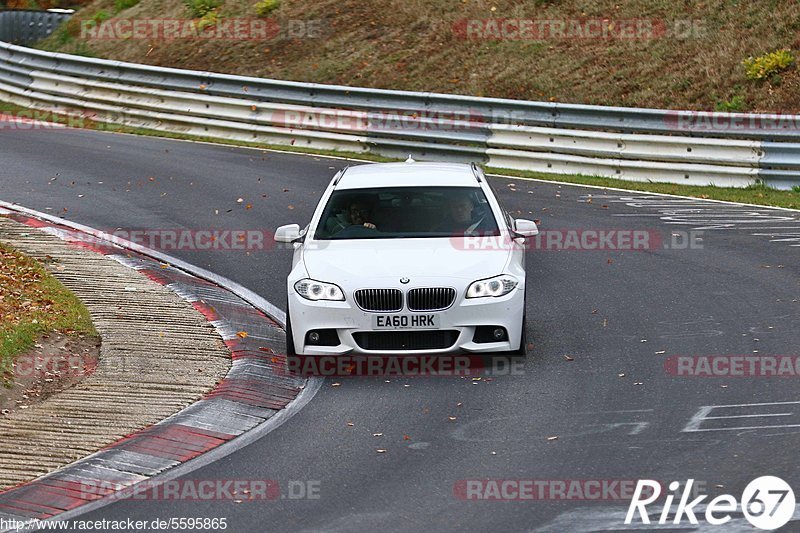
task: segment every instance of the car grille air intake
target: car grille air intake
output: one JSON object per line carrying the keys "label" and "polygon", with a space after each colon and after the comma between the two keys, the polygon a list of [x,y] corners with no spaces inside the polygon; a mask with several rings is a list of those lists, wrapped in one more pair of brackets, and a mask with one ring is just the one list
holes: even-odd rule
{"label": "car grille air intake", "polygon": [[407,297],[409,310],[414,311],[434,311],[448,309],[453,303],[457,292],[451,288],[416,288],[410,290]]}
{"label": "car grille air intake", "polygon": [[353,334],[353,338],[360,348],[367,350],[390,351],[423,350],[444,349],[452,347],[458,339],[459,332],[454,330],[437,330],[435,331],[398,331],[376,332],[358,332]]}
{"label": "car grille air intake", "polygon": [[399,289],[360,289],[355,292],[355,298],[356,302],[361,309],[365,311],[376,312],[397,312],[403,309],[403,303],[402,294]]}

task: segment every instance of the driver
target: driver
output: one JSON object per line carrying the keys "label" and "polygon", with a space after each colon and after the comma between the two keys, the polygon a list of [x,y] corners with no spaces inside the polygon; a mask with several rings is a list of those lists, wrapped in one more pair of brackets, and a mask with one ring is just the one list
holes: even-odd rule
{"label": "driver", "polygon": [[435,226],[434,231],[452,234],[466,234],[483,229],[482,224],[486,216],[476,216],[475,204],[470,194],[466,193],[461,193],[448,198],[445,203],[445,214],[443,219]]}

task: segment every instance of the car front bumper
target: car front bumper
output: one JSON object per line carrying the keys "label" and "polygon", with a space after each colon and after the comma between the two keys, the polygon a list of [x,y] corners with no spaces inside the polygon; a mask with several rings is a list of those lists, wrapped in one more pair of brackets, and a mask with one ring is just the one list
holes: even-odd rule
{"label": "car front bumper", "polygon": [[[519,348],[524,310],[524,288],[518,287],[505,296],[494,298],[465,299],[461,290],[451,308],[436,312],[411,312],[406,310],[396,313],[379,313],[362,311],[355,303],[350,292],[347,301],[309,301],[299,295],[289,286],[289,315],[291,320],[294,344],[296,352],[303,355],[322,355],[369,354],[382,355],[480,353],[511,351]],[[360,347],[353,335],[361,332],[392,331],[373,329],[373,317],[378,314],[385,315],[403,314],[408,315],[437,314],[439,323],[437,330],[458,332],[454,343],[446,348],[411,350],[373,350]],[[506,328],[508,341],[475,343],[473,337],[477,326],[494,326]],[[306,335],[310,330],[335,329],[341,344],[335,346],[310,345],[306,341]],[[407,328],[400,331],[409,332],[435,331],[430,329]]]}

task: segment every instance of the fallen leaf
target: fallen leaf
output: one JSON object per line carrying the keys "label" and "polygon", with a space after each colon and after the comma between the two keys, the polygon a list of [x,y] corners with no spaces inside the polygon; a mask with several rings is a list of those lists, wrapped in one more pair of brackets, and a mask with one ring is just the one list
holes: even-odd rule
{"label": "fallen leaf", "polygon": [[564,359],[569,362],[574,361],[574,358],[569,355],[563,355]]}
{"label": "fallen leaf", "polygon": [[236,335],[241,338],[243,339],[248,337],[248,336],[247,332],[243,331],[239,331]]}
{"label": "fallen leaf", "polygon": [[625,373],[620,373],[619,372],[618,377],[622,378],[625,377]]}
{"label": "fallen leaf", "polygon": [[454,416],[450,416],[447,418],[451,421],[455,421],[456,419],[456,417]]}
{"label": "fallen leaf", "polygon": [[347,426],[349,427],[353,427],[354,425],[355,424],[351,422],[347,422]]}

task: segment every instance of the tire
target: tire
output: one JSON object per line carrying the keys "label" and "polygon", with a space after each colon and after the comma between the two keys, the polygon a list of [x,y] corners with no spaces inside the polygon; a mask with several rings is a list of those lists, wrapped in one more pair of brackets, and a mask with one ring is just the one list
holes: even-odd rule
{"label": "tire", "polygon": [[511,356],[522,357],[527,357],[527,347],[526,322],[526,313],[523,313],[521,335],[519,348],[510,352]]}
{"label": "tire", "polygon": [[524,309],[523,313],[520,340],[520,345],[518,349],[510,351],[509,353],[511,356],[523,358],[527,356],[527,345],[526,322],[527,296],[527,291],[523,299],[523,303]]}
{"label": "tire", "polygon": [[295,356],[297,355],[294,343],[290,316],[288,312],[288,301],[287,304],[287,312],[286,327],[285,331],[286,335],[286,356]]}

